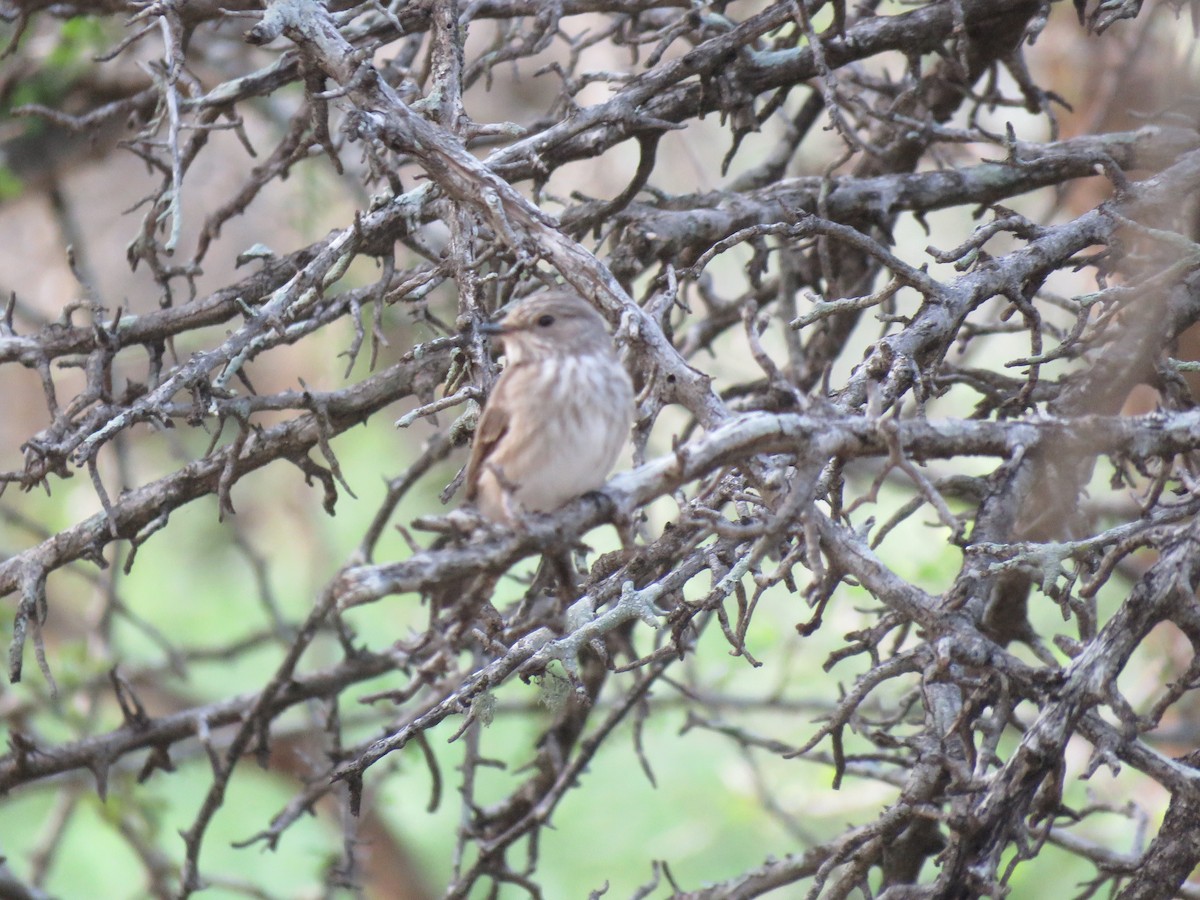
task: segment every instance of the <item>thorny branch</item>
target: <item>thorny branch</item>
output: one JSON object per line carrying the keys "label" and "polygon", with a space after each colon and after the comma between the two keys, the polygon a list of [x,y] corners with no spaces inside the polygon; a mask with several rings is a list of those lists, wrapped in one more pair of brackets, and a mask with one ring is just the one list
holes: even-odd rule
{"label": "thorny branch", "polygon": [[[544,897],[550,827],[569,822],[568,795],[605,803],[584,771],[611,753],[658,780],[652,744],[685,719],[679,742],[717,735],[751,772],[762,820],[777,819],[790,839],[715,875],[685,859],[612,860],[611,871],[652,875],[632,896],[751,897],[791,885],[813,897],[999,897],[1048,858],[1072,858],[1087,897],[1108,886],[1120,897],[1197,896],[1199,768],[1188,732],[1200,660],[1200,415],[1193,398],[1200,347],[1200,135],[1190,71],[1166,72],[1178,4],[940,0],[888,9],[875,2],[389,2],[111,2],[0,2],[9,40],[0,80],[4,116],[34,127],[2,148],[30,203],[48,199],[69,291],[13,266],[0,326],[0,597],[12,598],[0,796],[69,786],[27,860],[0,861],[0,894],[42,897],[86,789],[125,800],[109,823],[142,866],[149,894],[186,897],[212,883],[261,897],[273,888],[219,872],[204,851],[249,762],[289,779],[292,802],[257,814],[243,841],[289,853],[284,835],[315,810],[337,823],[324,888],[393,897],[512,890]],[[504,531],[440,506],[459,486],[445,460],[468,441],[498,365],[478,325],[508,301],[554,282],[571,285],[607,315],[639,391],[632,464],[597,493]],[[447,872],[415,876],[402,840],[380,820],[380,794],[412,764],[427,768],[433,794],[402,814],[460,799]],[[220,541],[252,571],[214,644],[198,643],[137,580],[156,565],[200,606],[208,541]],[[306,591],[291,579],[290,517],[347,509],[336,543],[313,541],[320,571]],[[125,217],[98,227],[77,195],[80,173],[117,171],[133,157]],[[202,770],[203,799],[158,842],[152,790],[186,771]],[[279,198],[299,183],[322,196],[319,228],[289,221]],[[529,574],[543,555],[579,567],[578,592]],[[487,726],[516,714],[536,723],[519,746],[498,746]],[[1058,83],[1073,40],[1096,57],[1081,83]],[[873,799],[829,818],[819,813],[828,785]],[[1108,121],[1125,85],[1142,78],[1159,93]],[[114,272],[98,249],[119,220],[129,272]],[[317,491],[281,496],[275,461],[290,462]],[[1116,815],[1129,838],[1120,850],[1092,822]]]}

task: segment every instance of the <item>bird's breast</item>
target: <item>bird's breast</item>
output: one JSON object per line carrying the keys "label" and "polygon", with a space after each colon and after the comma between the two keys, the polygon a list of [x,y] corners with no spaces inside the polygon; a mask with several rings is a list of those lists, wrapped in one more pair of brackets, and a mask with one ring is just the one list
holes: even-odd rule
{"label": "bird's breast", "polygon": [[523,414],[510,423],[509,436],[515,438],[497,462],[514,488],[515,498],[528,510],[549,511],[578,496],[601,487],[623,446],[632,420],[632,392],[628,377],[614,358],[586,356],[565,358],[534,364],[520,386],[525,397],[513,399]]}

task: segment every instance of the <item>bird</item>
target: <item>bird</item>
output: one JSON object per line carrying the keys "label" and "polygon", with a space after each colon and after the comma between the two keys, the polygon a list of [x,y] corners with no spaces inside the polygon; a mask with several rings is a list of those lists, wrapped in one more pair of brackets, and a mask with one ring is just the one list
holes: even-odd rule
{"label": "bird", "polygon": [[516,303],[499,322],[482,323],[480,331],[500,337],[507,362],[481,412],[465,476],[465,497],[486,519],[498,524],[511,524],[523,512],[547,513],[602,486],[624,446],[634,415],[634,393],[630,378],[621,363],[604,319],[586,300],[569,290],[553,289],[532,295]]}

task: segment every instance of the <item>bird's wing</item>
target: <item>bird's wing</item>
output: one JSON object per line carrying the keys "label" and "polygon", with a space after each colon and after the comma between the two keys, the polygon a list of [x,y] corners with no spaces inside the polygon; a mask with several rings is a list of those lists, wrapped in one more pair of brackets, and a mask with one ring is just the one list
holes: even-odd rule
{"label": "bird's wing", "polygon": [[506,380],[504,372],[497,383],[487,404],[482,412],[475,431],[471,455],[467,466],[465,478],[466,489],[465,496],[469,502],[474,499],[483,467],[492,451],[509,429],[510,419],[505,403],[498,402],[506,392]]}

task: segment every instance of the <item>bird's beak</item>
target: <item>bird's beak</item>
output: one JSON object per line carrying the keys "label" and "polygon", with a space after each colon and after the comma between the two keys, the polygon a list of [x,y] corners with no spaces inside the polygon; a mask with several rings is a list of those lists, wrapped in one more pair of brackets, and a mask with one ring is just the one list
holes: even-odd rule
{"label": "bird's beak", "polygon": [[477,324],[477,331],[486,335],[502,335],[506,333],[507,329],[502,321],[490,321]]}

